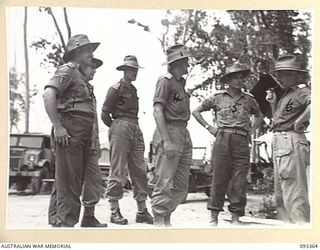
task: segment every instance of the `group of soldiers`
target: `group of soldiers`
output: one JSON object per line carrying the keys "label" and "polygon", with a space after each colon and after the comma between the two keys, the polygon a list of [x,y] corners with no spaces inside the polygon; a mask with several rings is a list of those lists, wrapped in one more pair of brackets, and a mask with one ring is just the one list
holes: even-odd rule
{"label": "group of soldiers", "polygon": [[[187,126],[191,114],[189,101],[190,97],[185,88],[186,81],[183,76],[187,74],[189,53],[184,45],[177,44],[166,49],[166,57],[167,73],[159,78],[155,88],[153,103],[153,113],[156,124],[152,143],[153,147],[155,175],[153,181],[155,187],[151,198],[152,216],[148,211],[146,204],[147,194],[147,168],[144,158],[145,145],[142,132],[139,126],[138,117],[139,105],[137,91],[133,84],[141,67],[134,55],[125,56],[123,64],[115,68],[124,73],[120,81],[109,88],[102,108],[101,117],[104,124],[109,127],[110,157],[110,167],[106,195],[110,204],[110,223],[125,225],[129,222],[121,213],[119,201],[123,196],[123,188],[128,171],[132,182],[133,196],[137,203],[136,222],[152,224],[162,227],[171,227],[171,214],[187,196],[190,167],[192,158],[192,143]],[[44,90],[44,102],[46,111],[53,125],[52,136],[56,158],[55,184],[51,196],[49,208],[49,224],[55,227],[72,227],[79,222],[81,203],[84,209],[81,227],[107,227],[107,223],[100,223],[95,216],[94,209],[102,193],[102,178],[98,163],[100,153],[98,118],[93,87],[89,82],[103,62],[93,57],[93,53],[100,44],[90,42],[86,35],[80,34],[70,38],[63,58],[66,63],[59,67]],[[210,198],[207,207],[211,211],[210,222],[211,226],[217,226],[219,212],[223,210],[226,194],[230,204],[228,208],[232,215],[231,223],[237,225],[241,224],[239,218],[245,214],[247,176],[250,164],[249,136],[262,124],[263,116],[254,97],[243,90],[245,78],[252,72],[237,62],[226,67],[225,73],[220,80],[227,86],[225,90],[220,90],[204,101],[192,113],[196,120],[215,137],[213,152],[213,179]],[[284,92],[280,99],[271,89],[267,97],[273,113],[273,159],[275,175],[275,192],[279,218],[292,223],[307,223],[310,219],[310,210],[308,197],[306,169],[309,164],[309,143],[305,136],[306,123],[310,117],[310,88],[300,86],[300,77],[308,72],[301,68],[296,56],[284,56],[277,60],[272,75]],[[201,113],[210,110],[214,112],[216,126],[211,125],[203,118]]]}

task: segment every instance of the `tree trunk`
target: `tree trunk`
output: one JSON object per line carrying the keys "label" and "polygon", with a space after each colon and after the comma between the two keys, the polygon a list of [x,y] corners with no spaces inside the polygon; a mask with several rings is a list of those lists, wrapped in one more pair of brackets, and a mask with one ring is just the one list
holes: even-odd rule
{"label": "tree trunk", "polygon": [[30,104],[29,95],[29,67],[28,52],[27,33],[27,7],[25,7],[25,11],[24,26],[23,25],[24,33],[24,43],[25,61],[25,96],[26,100],[25,105],[25,132],[29,132],[29,108]]}
{"label": "tree trunk", "polygon": [[63,9],[64,13],[64,17],[66,26],[67,27],[68,35],[68,40],[70,39],[71,35],[71,29],[68,18],[67,12],[65,6]]}

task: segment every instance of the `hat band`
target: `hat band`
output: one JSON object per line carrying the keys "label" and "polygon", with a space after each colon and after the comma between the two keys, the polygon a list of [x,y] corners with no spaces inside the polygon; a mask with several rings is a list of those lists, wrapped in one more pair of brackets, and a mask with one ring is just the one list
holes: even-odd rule
{"label": "hat band", "polygon": [[170,61],[174,60],[178,58],[182,58],[187,57],[189,56],[188,52],[185,50],[179,50],[175,51],[167,56],[167,60]]}

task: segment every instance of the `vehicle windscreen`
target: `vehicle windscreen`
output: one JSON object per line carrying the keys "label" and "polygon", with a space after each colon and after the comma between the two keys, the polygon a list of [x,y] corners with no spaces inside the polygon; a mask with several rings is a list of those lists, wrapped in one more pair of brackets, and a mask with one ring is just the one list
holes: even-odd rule
{"label": "vehicle windscreen", "polygon": [[42,148],[42,144],[43,138],[41,137],[27,137],[21,136],[19,140],[18,145],[20,147],[25,147],[38,148]]}
{"label": "vehicle windscreen", "polygon": [[18,141],[18,137],[16,136],[10,136],[10,146],[17,146]]}

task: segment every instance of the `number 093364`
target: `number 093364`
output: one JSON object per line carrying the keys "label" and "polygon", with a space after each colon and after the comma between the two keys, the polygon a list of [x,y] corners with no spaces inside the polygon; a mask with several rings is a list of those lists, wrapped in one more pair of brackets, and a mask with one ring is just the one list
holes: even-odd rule
{"label": "number 093364", "polygon": [[318,244],[309,244],[303,243],[305,244],[301,244],[298,246],[302,249],[317,249],[318,248]]}

